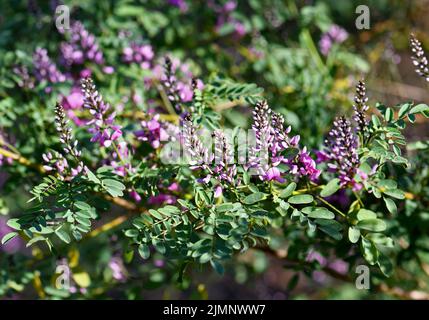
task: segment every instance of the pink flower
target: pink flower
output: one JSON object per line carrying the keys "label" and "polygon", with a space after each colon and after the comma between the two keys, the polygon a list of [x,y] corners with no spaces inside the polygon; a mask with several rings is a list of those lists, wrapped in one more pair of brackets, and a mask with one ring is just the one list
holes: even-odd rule
{"label": "pink flower", "polygon": [[103,67],[103,72],[106,74],[113,74],[115,70],[116,69],[112,66],[107,66]]}
{"label": "pink flower", "polygon": [[221,186],[219,185],[215,188],[214,197],[217,198],[218,198],[222,196],[223,191]]}
{"label": "pink flower", "polygon": [[69,95],[65,97],[63,97],[62,103],[61,103],[66,110],[71,109],[79,109],[82,107],[84,102],[84,98],[82,94],[80,89],[76,87],[73,87]]}
{"label": "pink flower", "polygon": [[280,170],[276,167],[272,167],[267,170],[265,175],[264,178],[265,180],[270,181],[275,180],[281,182],[285,180],[281,177],[281,175]]}

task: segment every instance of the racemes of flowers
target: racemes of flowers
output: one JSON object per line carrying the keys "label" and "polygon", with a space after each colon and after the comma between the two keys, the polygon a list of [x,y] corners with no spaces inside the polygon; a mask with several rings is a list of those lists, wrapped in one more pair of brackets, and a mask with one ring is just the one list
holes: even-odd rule
{"label": "racemes of flowers", "polygon": [[180,131],[179,127],[171,123],[160,120],[160,114],[156,113],[154,109],[150,109],[147,113],[147,119],[140,121],[141,129],[134,132],[135,137],[140,141],[143,141],[148,143],[155,149],[159,148],[163,142],[171,141],[172,139],[176,139],[179,135]]}
{"label": "racemes of flowers", "polygon": [[271,110],[266,101],[256,103],[253,113],[253,123],[252,128],[255,135],[255,145],[251,151],[251,157],[248,166],[256,170],[258,175],[261,180],[270,181],[275,180],[283,183],[285,174],[289,173],[301,177],[305,176],[312,180],[316,180],[320,174],[320,170],[317,169],[315,161],[310,156],[306,147],[300,149],[299,144],[300,136],[288,137],[292,127],[284,128],[284,120],[283,116]]}
{"label": "racemes of flowers", "polygon": [[128,64],[134,63],[138,64],[143,69],[150,69],[152,65],[152,61],[154,57],[154,53],[151,45],[147,44],[139,44],[132,41],[129,46],[125,47],[122,52],[122,60],[126,63],[130,63]]}
{"label": "racemes of flowers", "polygon": [[[167,56],[164,60],[164,70],[160,76],[160,81],[164,88],[168,99],[176,112],[181,115],[185,116],[184,104],[188,102],[192,101],[195,87],[196,88],[201,90],[204,86],[202,81],[199,79],[195,79],[187,64],[181,63],[179,59],[175,58],[171,58]],[[155,76],[160,70],[154,70]]]}
{"label": "racemes of flowers", "polygon": [[335,44],[340,44],[345,41],[348,37],[348,34],[346,30],[337,25],[332,25],[328,31],[322,35],[322,36],[319,43],[319,48],[321,52],[324,56],[327,56],[331,50],[332,46]]}
{"label": "racemes of flowers", "polygon": [[82,91],[84,96],[84,108],[88,109],[92,117],[92,119],[86,124],[90,127],[89,132],[93,134],[90,142],[98,142],[100,146],[109,147],[122,136],[121,126],[114,124],[116,113],[110,111],[110,105],[104,101],[102,95],[97,90],[91,78],[84,78],[81,82]]}
{"label": "racemes of flowers", "polygon": [[43,48],[37,48],[33,55],[33,63],[35,76],[38,82],[46,81],[49,83],[54,83],[63,82],[67,79],[65,75],[59,71],[55,63],[49,58],[47,50]]}
{"label": "racemes of flowers", "polygon": [[80,174],[86,174],[87,168],[81,159],[81,152],[78,147],[78,141],[72,137],[72,130],[68,123],[64,109],[61,104],[57,103],[55,110],[55,123],[59,138],[63,146],[63,153],[66,155],[70,155],[76,166],[71,167],[68,160],[61,153],[57,152],[53,153],[49,152],[42,155],[45,165],[42,167],[48,172],[56,172],[57,176],[60,180],[64,180],[70,177],[74,177]]}
{"label": "racemes of flowers", "polygon": [[343,187],[350,186],[355,191],[362,189],[362,184],[358,183],[355,176],[359,174],[359,180],[366,179],[368,175],[358,169],[360,165],[359,154],[359,148],[365,144],[369,134],[369,123],[366,114],[369,109],[364,80],[359,80],[356,86],[356,92],[354,97],[353,112],[353,119],[356,126],[354,127],[351,121],[344,116],[337,117],[334,121],[332,129],[329,132],[325,141],[325,150],[318,153],[318,162],[327,162],[328,170],[337,174],[340,186]]}
{"label": "racemes of flowers", "polygon": [[429,71],[428,60],[423,50],[421,42],[416,38],[414,34],[411,34],[410,39],[410,44],[413,55],[412,56],[412,61],[416,69],[415,68],[416,73],[422,77],[427,81],[429,82]]}
{"label": "racemes of flowers", "polygon": [[61,53],[63,64],[69,67],[73,65],[82,65],[86,61],[91,61],[99,65],[104,64],[104,58],[103,53],[100,49],[95,36],[88,31],[80,21],[74,21],[71,25],[69,32],[60,28],[60,32],[68,34],[68,41],[61,44]]}
{"label": "racemes of flowers", "polygon": [[341,116],[336,118],[325,142],[326,148],[326,152],[328,159],[328,169],[337,173],[340,180],[340,186],[345,186],[350,185],[357,190],[361,188],[361,185],[355,182],[354,178],[359,166],[358,145],[358,141],[357,137],[353,131],[350,121],[343,116]]}
{"label": "racemes of flowers", "polygon": [[356,86],[356,93],[354,99],[354,103],[353,107],[354,113],[353,119],[356,123],[356,127],[357,133],[361,135],[363,139],[367,135],[368,125],[369,123],[366,117],[366,113],[369,108],[368,104],[367,106],[368,98],[366,94],[365,82],[361,79]]}

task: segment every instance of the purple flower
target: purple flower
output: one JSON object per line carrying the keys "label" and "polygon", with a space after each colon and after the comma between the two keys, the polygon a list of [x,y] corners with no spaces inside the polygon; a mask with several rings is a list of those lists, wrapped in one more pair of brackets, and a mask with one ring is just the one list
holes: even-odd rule
{"label": "purple flower", "polygon": [[[80,21],[76,21],[72,23],[68,41],[61,44],[61,49],[62,59],[65,65],[70,66],[75,65],[79,65],[84,64],[85,61],[91,61],[97,64],[104,64],[104,59],[102,51],[101,51],[94,35],[88,32]],[[63,33],[66,30],[62,30]]]}
{"label": "purple flower", "polygon": [[214,198],[218,198],[222,196],[223,192],[223,190],[221,186],[219,185],[215,187]]}
{"label": "purple flower", "polygon": [[[155,149],[161,147],[161,142],[165,142],[170,140],[171,128],[172,125],[169,125],[159,120],[159,114],[155,115],[148,120],[141,121],[142,130],[139,130],[134,133],[138,140],[147,142]],[[150,113],[154,112],[151,109]]]}
{"label": "purple flower", "polygon": [[185,151],[189,154],[191,167],[192,169],[200,168],[204,170],[209,170],[211,171],[208,164],[214,159],[209,155],[208,149],[206,148],[198,137],[197,130],[196,126],[192,123],[192,119],[188,114],[183,121],[183,142]]}
{"label": "purple flower", "polygon": [[351,123],[344,116],[336,118],[335,122],[325,141],[326,153],[329,159],[328,168],[332,171],[337,172],[340,181],[340,185],[343,186],[349,185],[357,189],[359,188],[359,184],[355,182],[354,178],[360,163],[357,150],[358,146],[358,139],[352,129]]}
{"label": "purple flower", "polygon": [[112,271],[112,278],[118,281],[121,282],[125,281],[127,277],[126,274],[126,270],[122,260],[120,257],[112,257],[109,262],[108,265],[111,271]]}
{"label": "purple flower", "polygon": [[[300,136],[295,136],[289,139],[290,127],[284,129],[284,119],[282,115],[272,112],[265,100],[256,104],[253,114],[254,122],[252,128],[255,134],[256,141],[255,146],[251,151],[251,155],[249,163],[249,167],[256,169],[257,173],[262,180],[270,181],[275,180],[280,182],[284,181],[278,166],[285,163],[289,168],[288,173],[299,176],[307,176],[314,181],[320,175],[320,171],[316,167],[316,163],[310,156],[305,147],[301,150],[299,147]],[[289,150],[297,150],[292,157],[284,154]]]}
{"label": "purple flower", "polygon": [[356,87],[356,93],[354,99],[355,104],[353,105],[354,113],[353,119],[354,119],[357,125],[357,133],[365,135],[367,130],[368,125],[368,121],[365,114],[368,111],[369,107],[367,104],[368,99],[366,96],[366,90],[364,81],[360,80]]}
{"label": "purple flower", "polygon": [[75,163],[75,167],[70,167],[68,161],[61,153],[56,152],[53,154],[49,152],[42,155],[42,157],[45,163],[44,168],[47,171],[56,171],[59,178],[65,180],[70,175],[73,177],[78,175],[87,171],[86,167],[81,160],[81,152],[78,148],[78,141],[73,138],[72,134],[72,130],[68,125],[68,121],[66,117],[64,109],[61,104],[57,104],[55,108],[55,119],[56,129],[59,135],[60,141],[63,145],[63,152],[72,156]]}
{"label": "purple flower", "polygon": [[423,50],[421,42],[416,38],[414,34],[411,34],[410,39],[410,44],[413,55],[412,57],[412,61],[414,65],[416,68],[415,70],[418,75],[422,76],[425,80],[429,82],[429,75],[428,60]]}
{"label": "purple flower", "polygon": [[65,82],[66,78],[57,68],[56,64],[52,62],[48,55],[47,50],[42,48],[37,48],[33,55],[33,61],[34,71],[36,79],[40,82],[45,81],[52,83]]}
{"label": "purple flower", "polygon": [[[192,72],[190,72],[188,64],[181,64],[178,59],[170,59],[169,57],[165,57],[164,69],[164,73],[160,74],[160,80],[167,94],[168,99],[179,114],[184,115],[183,103],[191,101],[193,97],[193,92],[195,88],[202,89],[204,86],[202,81],[198,79],[194,79]],[[155,74],[159,72],[159,70],[155,68]]]}
{"label": "purple flower", "polygon": [[61,103],[66,110],[73,109],[79,109],[83,106],[84,102],[84,98],[81,91],[79,87],[73,87],[71,90],[70,94],[67,96],[63,96],[63,98]]}
{"label": "purple flower", "polygon": [[342,43],[343,42],[348,38],[348,34],[345,29],[344,29],[337,25],[332,25],[329,31],[328,30],[328,34],[334,42],[338,43]]}
{"label": "purple flower", "polygon": [[214,139],[214,155],[210,153],[208,148],[204,146],[203,142],[199,139],[197,129],[193,123],[189,114],[183,121],[183,142],[184,150],[189,157],[189,162],[193,170],[198,169],[202,169],[202,177],[198,179],[198,182],[208,184],[213,177],[217,182],[214,188],[214,197],[220,197],[223,192],[222,184],[233,185],[237,185],[241,182],[235,179],[237,173],[237,169],[234,160],[233,150],[223,132],[219,130],[215,131],[212,136]]}
{"label": "purple flower", "polygon": [[18,76],[18,78],[17,83],[20,88],[33,89],[35,85],[34,83],[34,79],[29,73],[27,67],[20,65],[19,66],[15,66],[13,69],[13,73]]}
{"label": "purple flower", "polygon": [[177,200],[175,196],[168,194],[164,194],[163,193],[153,196],[151,196],[148,200],[148,204],[153,205],[173,204],[177,202],[175,201]]}
{"label": "purple flower", "polygon": [[82,90],[84,97],[84,107],[87,108],[93,117],[93,119],[88,122],[87,125],[93,125],[88,131],[93,134],[90,142],[99,142],[100,146],[109,147],[114,141],[119,139],[122,135],[121,127],[114,124],[115,112],[108,114],[110,107],[110,105],[104,102],[101,94],[96,89],[91,78],[86,78],[81,81]]}
{"label": "purple flower", "polygon": [[142,69],[149,69],[151,65],[154,54],[152,47],[149,45],[140,45],[136,43],[131,43],[129,46],[123,49],[123,54],[122,58],[124,62],[129,63],[134,63],[139,64]]}
{"label": "purple flower", "polygon": [[142,199],[139,193],[133,189],[130,193],[131,198],[133,198],[136,202],[140,202]]}
{"label": "purple flower", "polygon": [[332,46],[334,43],[338,43],[338,44],[343,42],[348,38],[348,34],[345,29],[344,29],[337,25],[332,25],[328,31],[328,32],[324,33],[321,38],[319,43],[319,47],[322,54],[326,56],[328,55],[330,51]]}

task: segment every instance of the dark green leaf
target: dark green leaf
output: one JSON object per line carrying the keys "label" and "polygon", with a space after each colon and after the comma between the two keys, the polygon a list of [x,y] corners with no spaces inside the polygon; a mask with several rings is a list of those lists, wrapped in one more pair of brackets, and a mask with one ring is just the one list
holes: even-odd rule
{"label": "dark green leaf", "polygon": [[288,199],[288,202],[292,204],[307,204],[312,202],[313,201],[313,197],[312,195],[302,194],[304,195],[299,195],[293,196]]}
{"label": "dark green leaf", "polygon": [[341,181],[337,178],[336,178],[332,180],[326,185],[325,185],[320,194],[320,196],[325,197],[327,197],[333,194],[337,191],[338,191],[340,187],[339,182]]}

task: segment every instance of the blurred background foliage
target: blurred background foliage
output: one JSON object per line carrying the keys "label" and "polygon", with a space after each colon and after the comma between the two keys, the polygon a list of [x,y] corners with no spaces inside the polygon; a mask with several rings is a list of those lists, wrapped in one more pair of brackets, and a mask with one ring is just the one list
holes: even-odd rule
{"label": "blurred background foliage", "polygon": [[[121,96],[138,92],[144,99],[139,107],[143,112],[149,108],[144,101],[155,98],[151,92],[145,90],[143,79],[147,71],[132,65],[120,65],[120,53],[126,41],[135,40],[150,44],[158,58],[171,54],[188,63],[194,75],[203,79],[219,76],[241,83],[253,83],[264,89],[263,95],[275,110],[285,115],[285,119],[312,149],[320,147],[334,117],[340,113],[351,113],[354,84],[362,77],[366,77],[371,106],[378,100],[390,106],[405,101],[429,102],[429,92],[424,82],[413,72],[408,45],[410,31],[414,32],[427,50],[429,46],[428,20],[429,0],[330,1],[252,0],[235,2],[234,9],[227,13],[219,9],[231,1],[191,1],[145,0],[75,1],[64,1],[71,9],[71,18],[81,21],[90,32],[95,34],[104,54],[106,66],[114,66],[114,74],[104,74],[100,65],[89,65],[96,78],[105,97],[114,105],[120,102]],[[388,281],[398,289],[387,291],[377,279],[371,290],[357,290],[349,279],[326,273],[321,266],[308,268],[308,272],[296,272],[271,253],[252,250],[225,266],[226,273],[222,278],[210,270],[202,269],[178,282],[177,276],[169,268],[169,262],[156,254],[149,261],[135,259],[128,265],[124,236],[120,230],[112,229],[75,244],[59,256],[49,258],[37,246],[26,250],[21,242],[14,248],[0,248],[0,296],[7,298],[104,298],[139,299],[143,298],[302,299],[419,298],[420,291],[429,289],[429,246],[420,244],[428,241],[429,212],[427,212],[429,170],[427,145],[420,143],[408,145],[408,154],[413,156],[411,170],[419,183],[408,182],[406,172],[397,172],[400,184],[418,196],[404,204],[395,233],[403,241],[397,274]],[[27,159],[40,164],[40,153],[53,143],[52,106],[61,94],[68,95],[73,85],[70,81],[53,85],[52,91],[46,93],[46,84],[38,85],[32,90],[22,90],[16,86],[17,78],[11,71],[18,63],[31,67],[31,55],[37,47],[46,48],[53,60],[58,59],[59,44],[65,38],[55,27],[55,8],[60,1],[8,0],[0,2],[0,128],[15,137],[26,136],[25,140],[16,139],[15,146]],[[0,166],[0,234],[4,233],[6,217],[20,214],[29,198],[28,189],[38,178],[38,173],[17,165],[9,168],[6,174]],[[248,126],[251,112],[247,101],[233,100],[213,107],[224,116],[226,126]],[[65,258],[68,262],[76,292],[65,292],[55,288],[56,268]],[[325,55],[322,51],[320,41],[334,24],[346,29],[347,39],[333,44]],[[370,9],[371,21],[370,30],[357,30],[355,26],[355,7],[365,3]],[[411,141],[429,139],[428,123],[418,119],[408,134]],[[83,129],[78,129],[78,137],[86,137]],[[5,180],[7,176],[14,176],[13,180]]]}

